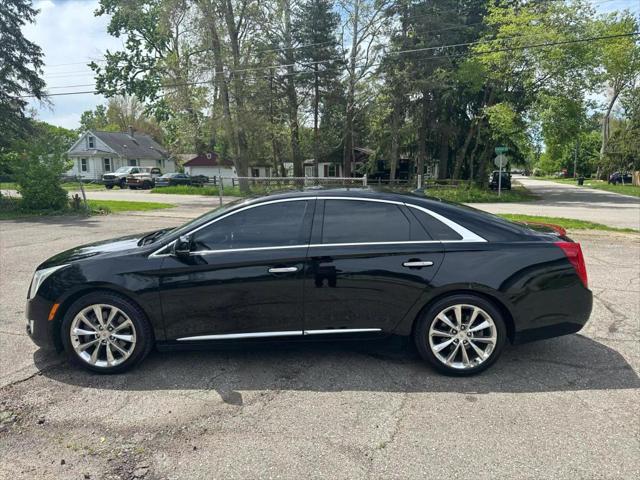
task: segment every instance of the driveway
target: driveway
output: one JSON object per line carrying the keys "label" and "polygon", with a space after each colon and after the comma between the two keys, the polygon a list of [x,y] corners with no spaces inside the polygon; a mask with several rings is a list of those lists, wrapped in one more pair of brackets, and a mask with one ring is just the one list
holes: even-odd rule
{"label": "driveway", "polygon": [[500,203],[470,204],[474,207],[492,213],[512,213],[572,218],[600,223],[614,227],[640,229],[640,198],[588,188],[546,181],[532,179],[528,177],[514,176],[513,177],[541,199],[537,201],[518,203]]}
{"label": "driveway", "polygon": [[0,222],[0,456],[0,478],[24,479],[235,478],[523,478],[637,478],[640,473],[638,399],[640,362],[638,320],[640,316],[640,237],[628,234],[588,232],[570,234],[582,242],[595,299],[592,319],[580,334],[506,349],[501,360],[483,376],[456,379],[437,375],[400,341],[381,344],[342,344],[303,347],[285,346],[197,352],[154,353],[137,369],[125,375],[95,376],[68,365],[63,358],[37,350],[24,333],[24,301],[34,266],[54,253],[88,241],[175,224],[177,219],[111,215],[86,219],[56,218]]}

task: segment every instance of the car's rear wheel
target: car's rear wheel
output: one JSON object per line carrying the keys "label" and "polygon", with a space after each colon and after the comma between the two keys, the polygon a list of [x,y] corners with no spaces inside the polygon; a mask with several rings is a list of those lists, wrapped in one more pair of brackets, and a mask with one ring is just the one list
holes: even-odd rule
{"label": "car's rear wheel", "polygon": [[479,296],[465,294],[447,297],[435,303],[420,317],[414,331],[414,338],[419,354],[439,371],[448,375],[465,376],[476,374],[490,367],[502,353],[506,337],[506,327],[501,314],[492,303]]}
{"label": "car's rear wheel", "polygon": [[100,373],[118,373],[128,370],[143,360],[153,347],[153,335],[151,326],[144,313],[138,306],[123,296],[108,292],[99,292],[86,295],[75,301],[66,312],[61,327],[61,336],[64,348],[72,362],[86,369]]}
{"label": "car's rear wheel", "polygon": [[113,185],[105,185],[105,188],[110,190],[113,189]]}

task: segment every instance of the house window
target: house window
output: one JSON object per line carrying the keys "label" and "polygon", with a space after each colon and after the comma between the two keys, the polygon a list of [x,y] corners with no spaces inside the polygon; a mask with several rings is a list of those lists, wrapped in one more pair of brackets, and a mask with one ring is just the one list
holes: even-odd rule
{"label": "house window", "polygon": [[128,159],[128,166],[138,166],[138,160],[136,159]]}
{"label": "house window", "polygon": [[85,158],[81,158],[79,162],[80,162],[80,171],[83,172],[87,172],[89,171],[88,164],[88,160]]}
{"label": "house window", "polygon": [[95,139],[93,136],[89,135],[87,138],[88,144],[88,148],[90,149],[94,149],[95,147]]}
{"label": "house window", "polygon": [[160,159],[156,160],[156,167],[159,168],[163,168],[165,167],[165,163],[164,159]]}
{"label": "house window", "polygon": [[259,168],[252,168],[251,171],[251,176],[254,177],[258,177],[260,176],[260,172]]}
{"label": "house window", "polygon": [[110,172],[112,171],[111,160],[110,158],[104,158],[103,161],[103,170],[106,172]]}
{"label": "house window", "polygon": [[328,174],[325,176],[332,177],[338,177],[338,165],[334,163],[332,163],[328,165]]}

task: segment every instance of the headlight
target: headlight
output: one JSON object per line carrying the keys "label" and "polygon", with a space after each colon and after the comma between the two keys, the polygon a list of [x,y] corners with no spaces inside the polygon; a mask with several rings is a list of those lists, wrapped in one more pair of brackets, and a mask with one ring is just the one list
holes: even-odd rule
{"label": "headlight", "polygon": [[37,293],[39,288],[44,281],[52,274],[56,271],[70,265],[64,263],[64,265],[60,265],[35,271],[31,284],[29,291],[28,299],[34,298]]}

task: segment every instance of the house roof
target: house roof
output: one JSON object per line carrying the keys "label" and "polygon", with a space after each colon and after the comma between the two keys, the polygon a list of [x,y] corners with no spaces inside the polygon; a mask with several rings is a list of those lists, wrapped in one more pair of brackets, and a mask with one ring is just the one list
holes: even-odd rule
{"label": "house roof", "polygon": [[167,158],[169,155],[165,149],[148,135],[144,133],[135,132],[132,137],[129,133],[117,132],[89,131],[94,135],[101,140],[108,146],[118,154],[131,158],[141,158],[157,160]]}
{"label": "house roof", "polygon": [[184,167],[195,167],[199,166],[203,167],[218,167],[216,166],[233,167],[233,162],[227,159],[221,158],[217,153],[213,152],[208,153],[200,154],[192,158],[184,163]]}

